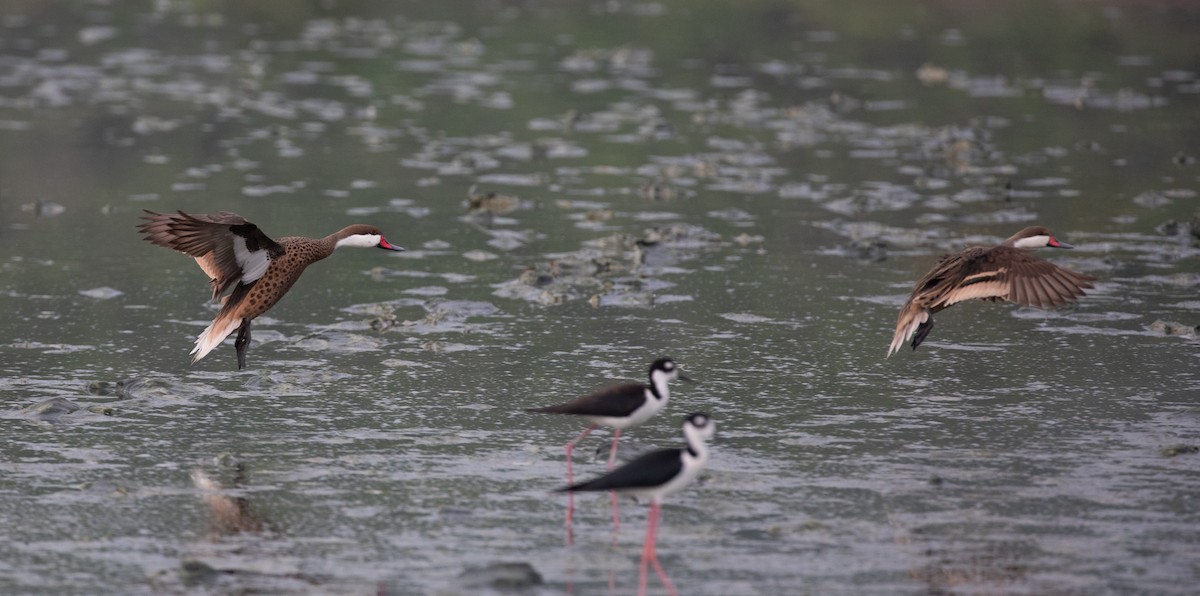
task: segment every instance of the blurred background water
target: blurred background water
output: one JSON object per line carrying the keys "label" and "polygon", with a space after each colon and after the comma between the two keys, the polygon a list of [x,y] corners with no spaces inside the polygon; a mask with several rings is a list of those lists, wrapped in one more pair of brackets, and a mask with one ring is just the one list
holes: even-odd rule
{"label": "blurred background water", "polygon": [[[704,409],[718,420],[712,463],[702,482],[666,502],[658,552],[684,594],[1193,593],[1200,578],[1197,360],[1200,145],[1200,9],[1187,2],[442,2],[62,2],[9,1],[0,15],[0,337],[0,592],[471,593],[499,588],[497,562],[529,563],[544,580],[530,592],[631,593],[646,513],[627,501],[613,547],[606,498],[580,498],[574,546],[563,543],[562,446],[582,424],[522,413],[617,381],[642,379],[652,359],[671,355],[701,384],[678,386],[665,413],[624,437],[635,447],[678,445],[681,416]],[[247,371],[238,372],[230,345],[192,366],[186,352],[213,314],[202,274],[189,258],[142,243],[134,227],[141,210],[237,211],[272,236],[322,236],[355,221],[375,224],[409,252],[343,251],[309,269],[288,297],[257,323]],[[938,254],[1001,239],[1030,224],[1044,224],[1077,249],[1040,256],[1101,279],[1078,305],[1054,311],[970,303],[946,312],[922,349],[883,359],[900,304]],[[578,462],[581,476],[603,471],[602,457]],[[579,452],[606,447],[608,434],[595,433]]]}

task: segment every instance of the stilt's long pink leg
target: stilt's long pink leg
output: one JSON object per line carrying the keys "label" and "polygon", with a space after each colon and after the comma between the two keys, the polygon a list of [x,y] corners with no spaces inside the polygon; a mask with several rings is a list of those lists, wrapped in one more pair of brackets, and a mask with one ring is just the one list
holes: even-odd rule
{"label": "stilt's long pink leg", "polygon": [[661,566],[655,553],[654,557],[651,561],[658,575],[668,592],[669,596],[678,596],[678,593],[675,587]]}
{"label": "stilt's long pink leg", "polygon": [[[613,524],[613,530],[614,534],[618,532],[619,528],[619,518],[618,501],[617,492],[611,491],[611,497]],[[620,428],[615,430],[614,437],[610,451],[610,456],[608,462],[607,468],[610,472],[614,467],[620,433]]]}
{"label": "stilt's long pink leg", "polygon": [[616,453],[617,455],[618,444],[620,433],[620,428],[614,430],[615,431],[613,440],[607,465],[607,469],[610,471],[614,468]]}
{"label": "stilt's long pink leg", "polygon": [[647,540],[648,548],[644,547],[640,581],[640,594],[644,594],[646,575],[646,561],[652,564],[658,576],[671,596],[678,596],[677,590],[663,569],[658,559],[656,547],[658,528],[661,515],[661,504],[656,500],[651,503],[650,518],[648,522]]}
{"label": "stilt's long pink leg", "polygon": [[641,558],[639,565],[639,588],[638,592],[639,596],[644,596],[647,588],[647,574],[649,562],[655,555],[654,545],[655,535],[655,529],[657,513],[657,501],[651,501],[647,523],[647,530],[643,546]]}
{"label": "stilt's long pink leg", "polygon": [[[588,427],[583,431],[574,439],[566,444],[567,484],[572,486],[573,482],[573,467],[572,454],[575,445],[598,427],[593,424]],[[572,523],[574,507],[574,492],[568,492],[568,505],[565,522],[568,544],[573,544],[573,534]]]}

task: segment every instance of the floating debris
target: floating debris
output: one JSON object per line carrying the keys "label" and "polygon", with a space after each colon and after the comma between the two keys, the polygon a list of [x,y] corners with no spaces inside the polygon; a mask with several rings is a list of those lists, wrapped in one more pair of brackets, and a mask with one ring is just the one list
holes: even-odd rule
{"label": "floating debris", "polygon": [[916,76],[919,81],[926,85],[936,85],[945,83],[949,78],[949,73],[945,68],[928,63],[924,63],[916,72]]}
{"label": "floating debris", "polygon": [[1172,219],[1166,221],[1155,227],[1155,231],[1160,234],[1166,236],[1176,238],[1193,246],[1200,247],[1200,214],[1193,217],[1190,222],[1182,222]]}
{"label": "floating debris", "polygon": [[472,214],[486,213],[493,215],[502,215],[510,213],[522,207],[522,201],[517,196],[492,192],[477,194],[473,185],[468,194],[468,211]]}
{"label": "floating debris", "polygon": [[1159,208],[1170,204],[1174,201],[1161,192],[1152,190],[1141,193],[1131,200],[1139,206],[1147,208]]}
{"label": "floating debris", "polygon": [[677,263],[696,258],[708,251],[722,247],[721,236],[697,226],[686,224],[673,224],[647,229],[640,238],[621,233],[585,242],[583,248],[575,252],[551,255],[552,259],[527,267],[516,279],[496,285],[494,295],[546,305],[558,304],[586,297],[594,305],[650,306],[654,301],[654,292],[673,286],[656,277]]}
{"label": "floating debris", "polygon": [[760,323],[772,322],[771,318],[753,314],[751,313],[723,313],[718,315],[722,318],[739,323],[753,324]]}
{"label": "floating debris", "polygon": [[399,323],[393,331],[422,334],[435,333],[476,333],[487,332],[491,323],[469,322],[473,319],[483,317],[494,317],[502,314],[499,308],[490,302],[459,300],[448,300],[437,298],[424,302],[422,306],[426,312],[425,316],[418,320],[406,320]]}
{"label": "floating debris", "polygon": [[732,207],[721,210],[707,212],[707,216],[739,224],[743,224],[747,222],[751,222],[755,220],[756,216],[744,210],[735,207]]}
{"label": "floating debris", "polygon": [[686,195],[690,192],[679,189],[669,184],[658,182],[653,183],[648,183],[639,188],[638,193],[640,197],[653,201],[672,201]]}
{"label": "floating debris", "polygon": [[1160,319],[1155,321],[1149,325],[1149,329],[1154,332],[1169,336],[1196,337],[1200,331],[1200,326],[1183,324],[1171,321],[1165,321]]}
{"label": "floating debris", "polygon": [[1173,457],[1186,454],[1200,453],[1200,446],[1189,444],[1178,444],[1162,448],[1160,452],[1164,457]]}
{"label": "floating debris", "polygon": [[742,246],[746,246],[753,243],[761,243],[766,239],[760,235],[751,235],[746,233],[742,233],[732,239],[732,241]]}
{"label": "floating debris", "polygon": [[8,344],[12,347],[21,349],[42,350],[47,354],[66,354],[96,349],[96,346],[88,345],[46,343],[31,341],[19,341]]}
{"label": "floating debris", "polygon": [[106,286],[85,290],[79,292],[81,295],[92,298],[103,300],[114,298],[123,295],[123,292]]}
{"label": "floating debris", "polygon": [[487,242],[488,245],[500,250],[507,251],[512,251],[523,247],[535,239],[541,237],[541,235],[531,230],[486,230],[491,237]]}
{"label": "floating debris", "polygon": [[66,207],[56,202],[39,199],[33,202],[20,205],[22,211],[33,214],[38,217],[51,217],[59,215],[66,211]]}
{"label": "floating debris", "polygon": [[858,260],[877,263],[887,260],[889,247],[888,243],[881,239],[861,239],[852,243],[847,250],[847,254],[851,255]]}
{"label": "floating debris", "polygon": [[485,566],[468,568],[459,575],[458,579],[463,587],[474,590],[487,589],[506,591],[524,591],[542,585],[544,581],[541,575],[531,564],[523,562],[502,562],[489,564]]}
{"label": "floating debris", "polygon": [[77,36],[78,40],[82,45],[89,46],[98,44],[116,37],[118,32],[116,28],[111,26],[94,25],[81,28],[78,32]]}
{"label": "floating debris", "polygon": [[480,262],[490,261],[499,258],[497,254],[486,251],[476,249],[463,253],[463,257],[471,261]]}
{"label": "floating debris", "polygon": [[19,413],[24,416],[50,422],[58,420],[62,416],[76,412],[82,409],[80,406],[65,398],[59,397],[55,397],[20,409]]}
{"label": "floating debris", "polygon": [[117,382],[101,381],[91,381],[86,385],[86,389],[90,394],[100,396],[111,396],[120,399],[125,399],[130,397],[145,384],[144,380],[139,378],[130,378],[116,381]]}
{"label": "floating debris", "polygon": [[194,588],[201,586],[207,586],[215,583],[225,576],[234,574],[232,571],[219,570],[202,561],[191,559],[183,560],[180,567],[180,574],[182,583],[186,586]]}

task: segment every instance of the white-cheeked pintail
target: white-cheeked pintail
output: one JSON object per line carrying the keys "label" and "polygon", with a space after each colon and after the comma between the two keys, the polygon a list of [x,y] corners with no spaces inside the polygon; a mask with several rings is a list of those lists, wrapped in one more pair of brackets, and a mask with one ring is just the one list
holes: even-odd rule
{"label": "white-cheeked pintail", "polygon": [[995,301],[1003,300],[1019,304],[1044,308],[1054,307],[1080,298],[1097,278],[1060,267],[1030,255],[1031,250],[1044,247],[1070,249],[1071,245],[1058,241],[1046,227],[1032,226],[1021,230],[998,245],[987,247],[969,247],[960,252],[942,256],[936,265],[918,281],[899,314],[894,336],[887,353],[888,358],[896,352],[911,338],[911,345],[914,350],[926,337],[934,325],[932,315],[957,303],[972,299]]}
{"label": "white-cheeked pintail", "polygon": [[213,322],[200,334],[192,351],[194,363],[203,358],[235,330],[239,331],[235,344],[239,369],[244,368],[247,349],[251,339],[250,325],[253,319],[267,311],[284,296],[309,265],[330,256],[338,247],[374,247],[395,251],[404,250],[387,242],[379,228],[364,224],[351,225],[322,238],[288,237],[272,240],[256,226],[235,213],[222,211],[212,215],[162,214],[147,210],[138,227],[150,243],[182,252],[194,258],[210,279],[213,300],[221,299],[222,307]]}

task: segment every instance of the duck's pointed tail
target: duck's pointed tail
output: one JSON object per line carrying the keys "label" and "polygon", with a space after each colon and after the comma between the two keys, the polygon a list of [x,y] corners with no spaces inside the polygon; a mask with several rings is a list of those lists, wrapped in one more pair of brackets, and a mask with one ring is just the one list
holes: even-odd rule
{"label": "duck's pointed tail", "polygon": [[194,356],[192,362],[194,363],[202,359],[217,346],[221,344],[226,337],[239,328],[242,323],[242,319],[223,309],[209,326],[198,336],[194,349],[189,353]]}
{"label": "duck's pointed tail", "polygon": [[886,354],[888,358],[899,350],[909,339],[913,338],[913,350],[923,341],[933,324],[931,313],[929,309],[915,306],[907,303],[900,313],[892,341]]}

